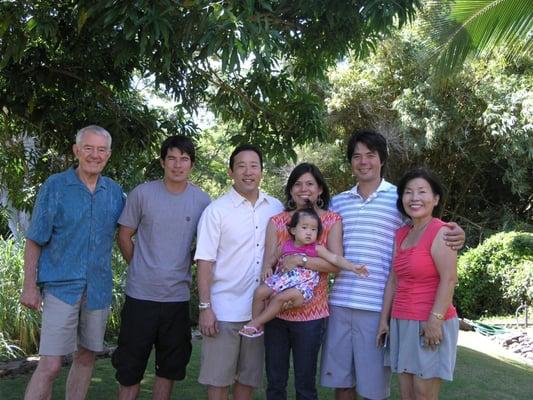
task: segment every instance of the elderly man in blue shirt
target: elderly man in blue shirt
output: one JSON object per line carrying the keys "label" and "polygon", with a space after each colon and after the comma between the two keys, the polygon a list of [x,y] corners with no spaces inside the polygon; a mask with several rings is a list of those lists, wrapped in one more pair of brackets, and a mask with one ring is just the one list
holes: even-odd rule
{"label": "elderly man in blue shirt", "polygon": [[95,125],[82,128],[77,134],[73,150],[79,166],[50,176],[39,191],[26,241],[24,260],[24,285],[21,296],[21,303],[29,308],[39,310],[42,303],[42,320],[39,363],[26,389],[25,399],[50,399],[52,395],[52,386],[61,369],[63,356],[75,352],[66,387],[66,399],[85,399],[92,374],[96,352],[103,350],[103,339],[112,296],[111,253],[117,222],[124,204],[123,191],[117,183],[101,174],[109,159],[111,152],[111,136],[105,129]]}

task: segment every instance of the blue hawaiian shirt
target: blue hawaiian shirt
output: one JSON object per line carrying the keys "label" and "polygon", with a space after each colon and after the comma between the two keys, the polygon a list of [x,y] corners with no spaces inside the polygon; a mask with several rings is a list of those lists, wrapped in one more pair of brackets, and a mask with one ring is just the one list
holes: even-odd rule
{"label": "blue hawaiian shirt", "polygon": [[112,299],[112,273],[111,266],[112,248],[118,219],[124,206],[125,197],[121,187],[109,178],[100,176],[93,194],[76,175],[74,167],[63,172],[50,176],[40,188],[26,237],[41,246],[41,253],[38,263],[38,271],[37,284],[59,299],[71,305],[75,304],[86,291],[87,307],[94,310],[109,307]]}

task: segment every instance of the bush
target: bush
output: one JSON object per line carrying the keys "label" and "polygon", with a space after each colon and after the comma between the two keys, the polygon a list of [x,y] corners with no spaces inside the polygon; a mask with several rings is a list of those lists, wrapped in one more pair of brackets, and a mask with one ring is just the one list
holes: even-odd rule
{"label": "bush", "polygon": [[520,304],[524,303],[531,304],[533,297],[533,233],[521,232],[501,232],[490,237],[478,246],[464,253],[458,260],[458,272],[459,284],[455,293],[456,303],[462,316],[475,319],[483,315],[497,315],[513,313]]}
{"label": "bush", "polygon": [[120,328],[120,314],[124,302],[125,296],[126,277],[127,273],[128,265],[122,256],[116,244],[114,245],[112,256],[113,284],[112,293],[112,302],[105,335],[105,341],[108,343],[116,343],[117,341]]}
{"label": "bush", "polygon": [[0,359],[8,359],[27,354],[35,353],[38,347],[40,315],[36,311],[32,311],[21,305],[19,300],[23,282],[23,257],[24,249],[23,242],[10,239],[3,240],[0,236]]}

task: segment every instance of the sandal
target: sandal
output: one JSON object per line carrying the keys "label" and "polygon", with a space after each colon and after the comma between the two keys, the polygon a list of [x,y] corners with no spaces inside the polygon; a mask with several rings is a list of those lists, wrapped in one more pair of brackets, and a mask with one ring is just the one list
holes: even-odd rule
{"label": "sandal", "polygon": [[264,331],[251,326],[244,325],[239,331],[239,334],[246,337],[251,338],[256,338],[262,336],[264,333]]}

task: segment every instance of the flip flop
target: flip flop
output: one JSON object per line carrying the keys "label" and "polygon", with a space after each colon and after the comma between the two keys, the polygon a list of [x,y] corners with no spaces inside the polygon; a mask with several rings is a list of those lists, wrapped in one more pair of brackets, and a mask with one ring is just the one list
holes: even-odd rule
{"label": "flip flop", "polygon": [[251,338],[256,338],[262,336],[264,333],[264,331],[251,326],[244,325],[239,331],[239,334],[246,337]]}

